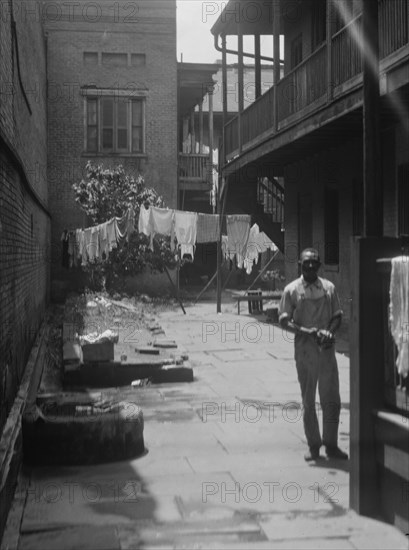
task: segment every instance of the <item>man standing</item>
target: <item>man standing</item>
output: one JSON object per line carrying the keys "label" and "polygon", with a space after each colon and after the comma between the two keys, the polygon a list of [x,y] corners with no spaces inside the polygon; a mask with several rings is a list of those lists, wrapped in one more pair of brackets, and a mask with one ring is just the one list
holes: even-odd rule
{"label": "man standing", "polygon": [[[300,260],[302,275],[284,288],[279,308],[279,321],[282,328],[295,334],[295,358],[298,378],[302,396],[304,429],[309,449],[305,456],[306,461],[316,460],[320,458],[320,447],[324,444],[328,458],[348,459],[348,455],[338,448],[338,431],[340,411],[340,399],[338,370],[335,352],[335,343],[334,334],[341,324],[342,312],[335,286],[326,279],[318,277],[317,273],[321,264],[318,251],[309,247],[301,253]],[[323,436],[321,440],[315,405],[317,383],[323,416]]]}

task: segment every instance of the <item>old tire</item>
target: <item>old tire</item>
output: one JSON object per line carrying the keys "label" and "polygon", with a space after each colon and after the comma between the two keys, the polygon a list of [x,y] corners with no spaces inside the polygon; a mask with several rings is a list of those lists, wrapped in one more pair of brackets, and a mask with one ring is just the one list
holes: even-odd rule
{"label": "old tire", "polygon": [[51,402],[41,408],[40,414],[26,413],[23,418],[23,450],[25,462],[35,465],[77,465],[94,464],[132,458],[144,452],[143,430],[144,426],[142,409],[134,403],[123,401],[111,403],[106,411],[94,403],[82,404],[66,402],[53,407]]}

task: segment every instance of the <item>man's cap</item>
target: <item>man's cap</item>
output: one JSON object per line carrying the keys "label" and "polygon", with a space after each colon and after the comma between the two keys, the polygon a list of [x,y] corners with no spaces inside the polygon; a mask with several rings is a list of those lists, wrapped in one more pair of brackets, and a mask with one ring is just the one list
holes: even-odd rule
{"label": "man's cap", "polygon": [[301,264],[306,261],[312,261],[310,260],[316,261],[320,263],[320,259],[319,254],[317,250],[312,248],[307,248],[302,251],[300,257],[300,262]]}

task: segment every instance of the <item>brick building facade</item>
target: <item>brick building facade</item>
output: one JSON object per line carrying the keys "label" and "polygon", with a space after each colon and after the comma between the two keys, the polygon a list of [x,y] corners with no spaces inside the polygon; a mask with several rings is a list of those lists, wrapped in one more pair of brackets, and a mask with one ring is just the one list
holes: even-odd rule
{"label": "brick building facade", "polygon": [[44,18],[48,47],[47,63],[48,85],[48,127],[49,131],[48,162],[50,206],[52,212],[59,212],[52,222],[52,279],[64,279],[68,275],[61,265],[60,236],[63,230],[87,226],[84,214],[74,202],[72,183],[81,179],[87,161],[108,166],[123,164],[129,174],[143,174],[147,186],[152,187],[163,197],[167,206],[175,208],[177,199],[177,77],[176,44],[176,0],[157,1],[98,3],[80,2],[76,4],[48,2],[48,16]]}
{"label": "brick building facade", "polygon": [[[8,4],[2,3],[0,22],[0,309],[1,313],[0,336],[0,434],[3,429],[17,393],[29,352],[44,315],[49,287],[49,259],[50,215],[48,209],[48,199],[46,170],[47,156],[47,127],[45,87],[46,83],[46,43],[41,23],[37,17],[29,16],[15,9],[13,18]],[[0,489],[0,508],[4,510],[12,496],[11,487],[6,483]],[[2,481],[6,466],[2,449],[1,459]],[[1,514],[0,533],[3,527],[4,514]]]}

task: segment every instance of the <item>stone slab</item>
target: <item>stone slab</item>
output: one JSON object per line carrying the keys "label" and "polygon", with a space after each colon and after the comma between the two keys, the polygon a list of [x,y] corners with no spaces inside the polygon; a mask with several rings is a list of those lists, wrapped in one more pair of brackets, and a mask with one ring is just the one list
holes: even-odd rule
{"label": "stone slab", "polygon": [[38,533],[25,534],[21,538],[19,546],[19,550],[115,550],[121,550],[120,542],[118,537],[116,528],[113,526],[99,526],[97,530],[95,527],[81,527],[60,529]]}

